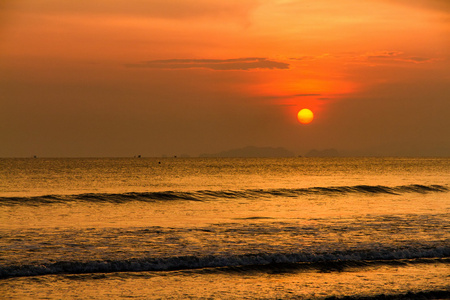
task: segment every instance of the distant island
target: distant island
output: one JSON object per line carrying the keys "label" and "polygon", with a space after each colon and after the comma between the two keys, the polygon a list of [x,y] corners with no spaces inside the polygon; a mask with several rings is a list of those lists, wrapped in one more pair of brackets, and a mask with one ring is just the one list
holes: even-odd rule
{"label": "distant island", "polygon": [[319,150],[315,149],[311,150],[305,154],[305,157],[336,157],[340,156],[339,152],[335,149],[331,148],[332,149]]}
{"label": "distant island", "polygon": [[220,152],[212,154],[201,154],[200,157],[293,157],[297,155],[281,147],[261,147],[249,146],[247,147],[234,149]]}

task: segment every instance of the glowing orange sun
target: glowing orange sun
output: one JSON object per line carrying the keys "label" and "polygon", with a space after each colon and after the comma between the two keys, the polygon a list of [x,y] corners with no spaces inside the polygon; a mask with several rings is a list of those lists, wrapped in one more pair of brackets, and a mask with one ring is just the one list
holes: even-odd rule
{"label": "glowing orange sun", "polygon": [[297,117],[299,122],[303,124],[307,124],[311,123],[314,117],[314,115],[312,111],[306,108],[299,111]]}

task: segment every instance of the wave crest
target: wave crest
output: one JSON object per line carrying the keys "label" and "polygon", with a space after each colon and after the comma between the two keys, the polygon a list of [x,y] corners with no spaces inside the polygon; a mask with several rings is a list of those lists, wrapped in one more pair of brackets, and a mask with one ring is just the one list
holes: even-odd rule
{"label": "wave crest", "polygon": [[[297,264],[309,267],[314,263],[319,269],[323,265],[337,269],[350,265],[357,266],[363,266],[372,262],[383,263],[400,263],[405,260],[430,258],[439,259],[450,257],[450,247],[443,246],[435,248],[415,248],[349,251],[339,251],[328,253],[269,253],[234,255],[183,256],[121,260],[89,261],[62,261],[53,263],[34,265],[0,266],[0,278],[4,278],[59,274],[77,274],[123,272],[162,271],[189,270],[194,269],[213,268],[260,267],[276,269],[280,265]],[[433,259],[430,263],[436,263]]]}
{"label": "wave crest", "polygon": [[407,193],[415,193],[448,192],[449,190],[446,186],[438,185],[426,185],[415,184],[391,187],[378,185],[374,186],[368,185],[364,185],[333,187],[317,187],[292,189],[258,189],[236,190],[205,190],[189,192],[175,191],[145,192],[138,193],[134,192],[117,194],[111,193],[90,193],[74,195],[48,195],[29,197],[0,197],[0,205],[34,205],[64,203],[81,201],[86,202],[109,203],[124,203],[132,201],[142,201],[146,202],[184,200],[185,201],[204,201],[218,199],[252,199],[264,197],[297,197],[307,195],[342,195],[354,193],[359,194],[386,194],[397,195]]}

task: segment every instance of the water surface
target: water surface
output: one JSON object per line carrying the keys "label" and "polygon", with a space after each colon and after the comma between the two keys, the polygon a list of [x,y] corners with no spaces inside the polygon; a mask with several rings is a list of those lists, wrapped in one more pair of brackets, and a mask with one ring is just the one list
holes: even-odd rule
{"label": "water surface", "polygon": [[379,298],[388,295],[395,297],[406,294],[410,297],[450,297],[450,192],[450,158],[375,158],[203,159],[197,158],[39,159],[0,159],[0,290],[6,298],[122,298],[132,297],[144,299],[180,298],[263,299],[320,299],[328,297]]}

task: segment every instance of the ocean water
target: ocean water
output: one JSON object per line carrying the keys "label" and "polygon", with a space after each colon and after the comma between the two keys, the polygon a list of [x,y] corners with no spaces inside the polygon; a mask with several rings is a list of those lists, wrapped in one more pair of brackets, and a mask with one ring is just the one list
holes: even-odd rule
{"label": "ocean water", "polygon": [[450,158],[269,158],[263,159],[165,158],[31,159],[0,159],[0,298],[8,299],[341,299],[450,299]]}

